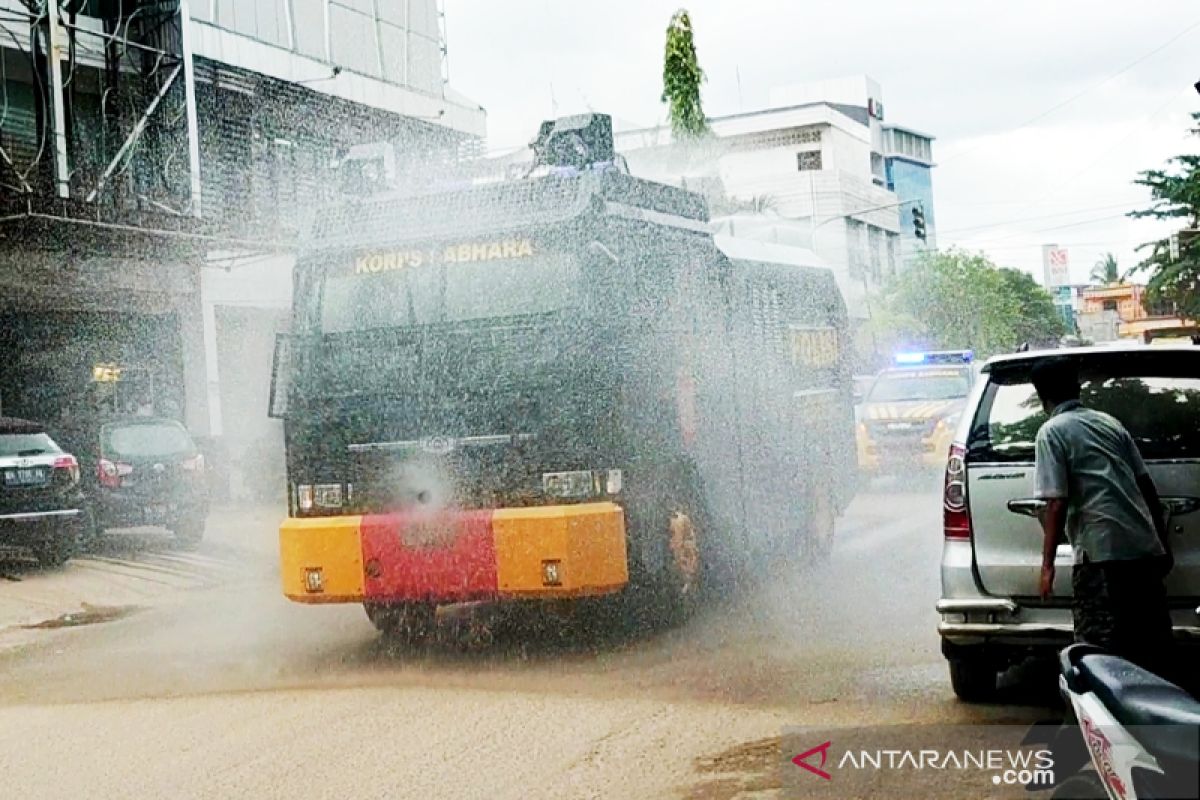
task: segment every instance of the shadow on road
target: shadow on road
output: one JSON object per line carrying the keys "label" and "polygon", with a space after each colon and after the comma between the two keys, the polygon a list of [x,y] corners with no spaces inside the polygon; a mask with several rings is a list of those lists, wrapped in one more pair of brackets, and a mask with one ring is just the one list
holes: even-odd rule
{"label": "shadow on road", "polygon": [[80,553],[81,558],[90,555],[113,558],[132,557],[145,554],[172,553],[190,550],[169,532],[163,529],[141,528],[118,531],[113,531],[102,534]]}
{"label": "shadow on road", "polygon": [[[82,546],[73,558],[84,559],[91,557],[121,560],[136,560],[142,556],[187,552],[191,549],[178,541],[172,534],[164,529],[140,528],[105,533]],[[44,567],[35,559],[31,550],[21,547],[8,546],[0,548],[0,580],[20,581],[24,576],[38,574],[53,574],[61,571],[64,567]]]}

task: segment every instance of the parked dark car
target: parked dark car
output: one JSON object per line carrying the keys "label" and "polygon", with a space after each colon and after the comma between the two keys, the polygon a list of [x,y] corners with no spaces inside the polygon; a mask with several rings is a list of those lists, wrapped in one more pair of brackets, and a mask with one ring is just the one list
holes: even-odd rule
{"label": "parked dark car", "polygon": [[42,566],[57,566],[66,562],[76,551],[81,538],[88,528],[86,505],[80,483],[80,466],[76,458],[62,449],[50,436],[42,424],[16,418],[0,417],[0,545],[30,549]]}
{"label": "parked dark car", "polygon": [[83,457],[89,474],[86,484],[97,533],[116,528],[159,526],[169,529],[181,543],[194,545],[202,538],[209,506],[205,460],[193,438],[182,424],[172,419],[138,417],[106,422],[92,438]]}

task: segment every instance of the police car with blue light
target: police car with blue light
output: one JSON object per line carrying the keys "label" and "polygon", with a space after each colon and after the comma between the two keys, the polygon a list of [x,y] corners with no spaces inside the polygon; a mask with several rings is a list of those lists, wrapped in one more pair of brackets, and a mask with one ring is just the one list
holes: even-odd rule
{"label": "police car with blue light", "polygon": [[939,470],[944,467],[947,452],[977,373],[971,350],[902,353],[894,355],[893,366],[880,372],[865,395],[857,413],[857,450],[860,469],[869,476],[900,473],[919,466]]}

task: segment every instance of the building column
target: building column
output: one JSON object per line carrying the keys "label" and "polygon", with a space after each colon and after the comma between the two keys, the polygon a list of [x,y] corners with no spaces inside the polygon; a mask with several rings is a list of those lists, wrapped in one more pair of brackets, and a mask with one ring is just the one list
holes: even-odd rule
{"label": "building column", "polygon": [[200,266],[194,265],[193,291],[181,302],[180,318],[183,358],[185,397],[185,424],[195,435],[217,437],[221,433],[219,394],[219,385],[217,381],[216,337],[214,308],[205,302],[200,287]]}

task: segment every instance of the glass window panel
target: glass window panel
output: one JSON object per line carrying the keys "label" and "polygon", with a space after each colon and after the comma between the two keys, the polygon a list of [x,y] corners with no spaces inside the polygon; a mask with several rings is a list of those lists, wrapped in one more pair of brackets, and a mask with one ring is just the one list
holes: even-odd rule
{"label": "glass window panel", "polygon": [[330,11],[334,62],[348,69],[372,76],[379,76],[379,68],[375,27],[373,17],[350,11],[339,5],[331,5]]}
{"label": "glass window panel", "polygon": [[331,0],[332,4],[373,17],[374,15],[374,0]]}
{"label": "glass window panel", "polygon": [[235,30],[236,13],[235,9],[237,5],[236,0],[218,0],[217,7],[217,17],[215,21],[220,26],[231,30]]}
{"label": "glass window panel", "polygon": [[324,0],[292,0],[295,25],[295,46],[297,51],[306,55],[324,59],[326,55]]}
{"label": "glass window panel", "polygon": [[405,23],[405,5],[411,0],[379,0],[378,5],[378,11],[380,20],[402,28]]}
{"label": "glass window panel", "polygon": [[410,0],[410,27],[413,32],[432,38],[438,38],[437,15],[436,0]]}
{"label": "glass window panel", "polygon": [[380,31],[383,46],[384,74],[385,79],[395,83],[403,83],[405,79],[405,67],[406,49],[405,34],[404,29],[381,22]]}
{"label": "glass window panel", "polygon": [[[209,22],[213,21],[212,4],[207,0],[195,0],[191,3],[190,10],[192,18],[195,19]],[[83,13],[93,16],[99,16],[98,9],[100,5],[99,0],[89,0]]]}
{"label": "glass window panel", "polygon": [[257,24],[255,4],[254,0],[249,1],[241,0],[232,4],[232,25],[223,20],[222,24],[244,34],[257,37]]}
{"label": "glass window panel", "polygon": [[440,95],[442,91],[441,80],[441,59],[440,48],[433,41],[414,35],[410,42],[412,57],[409,67],[410,71],[409,86],[414,89],[432,94]]}
{"label": "glass window panel", "polygon": [[254,0],[257,26],[257,38],[263,41],[282,46],[287,46],[287,32],[283,0]]}

